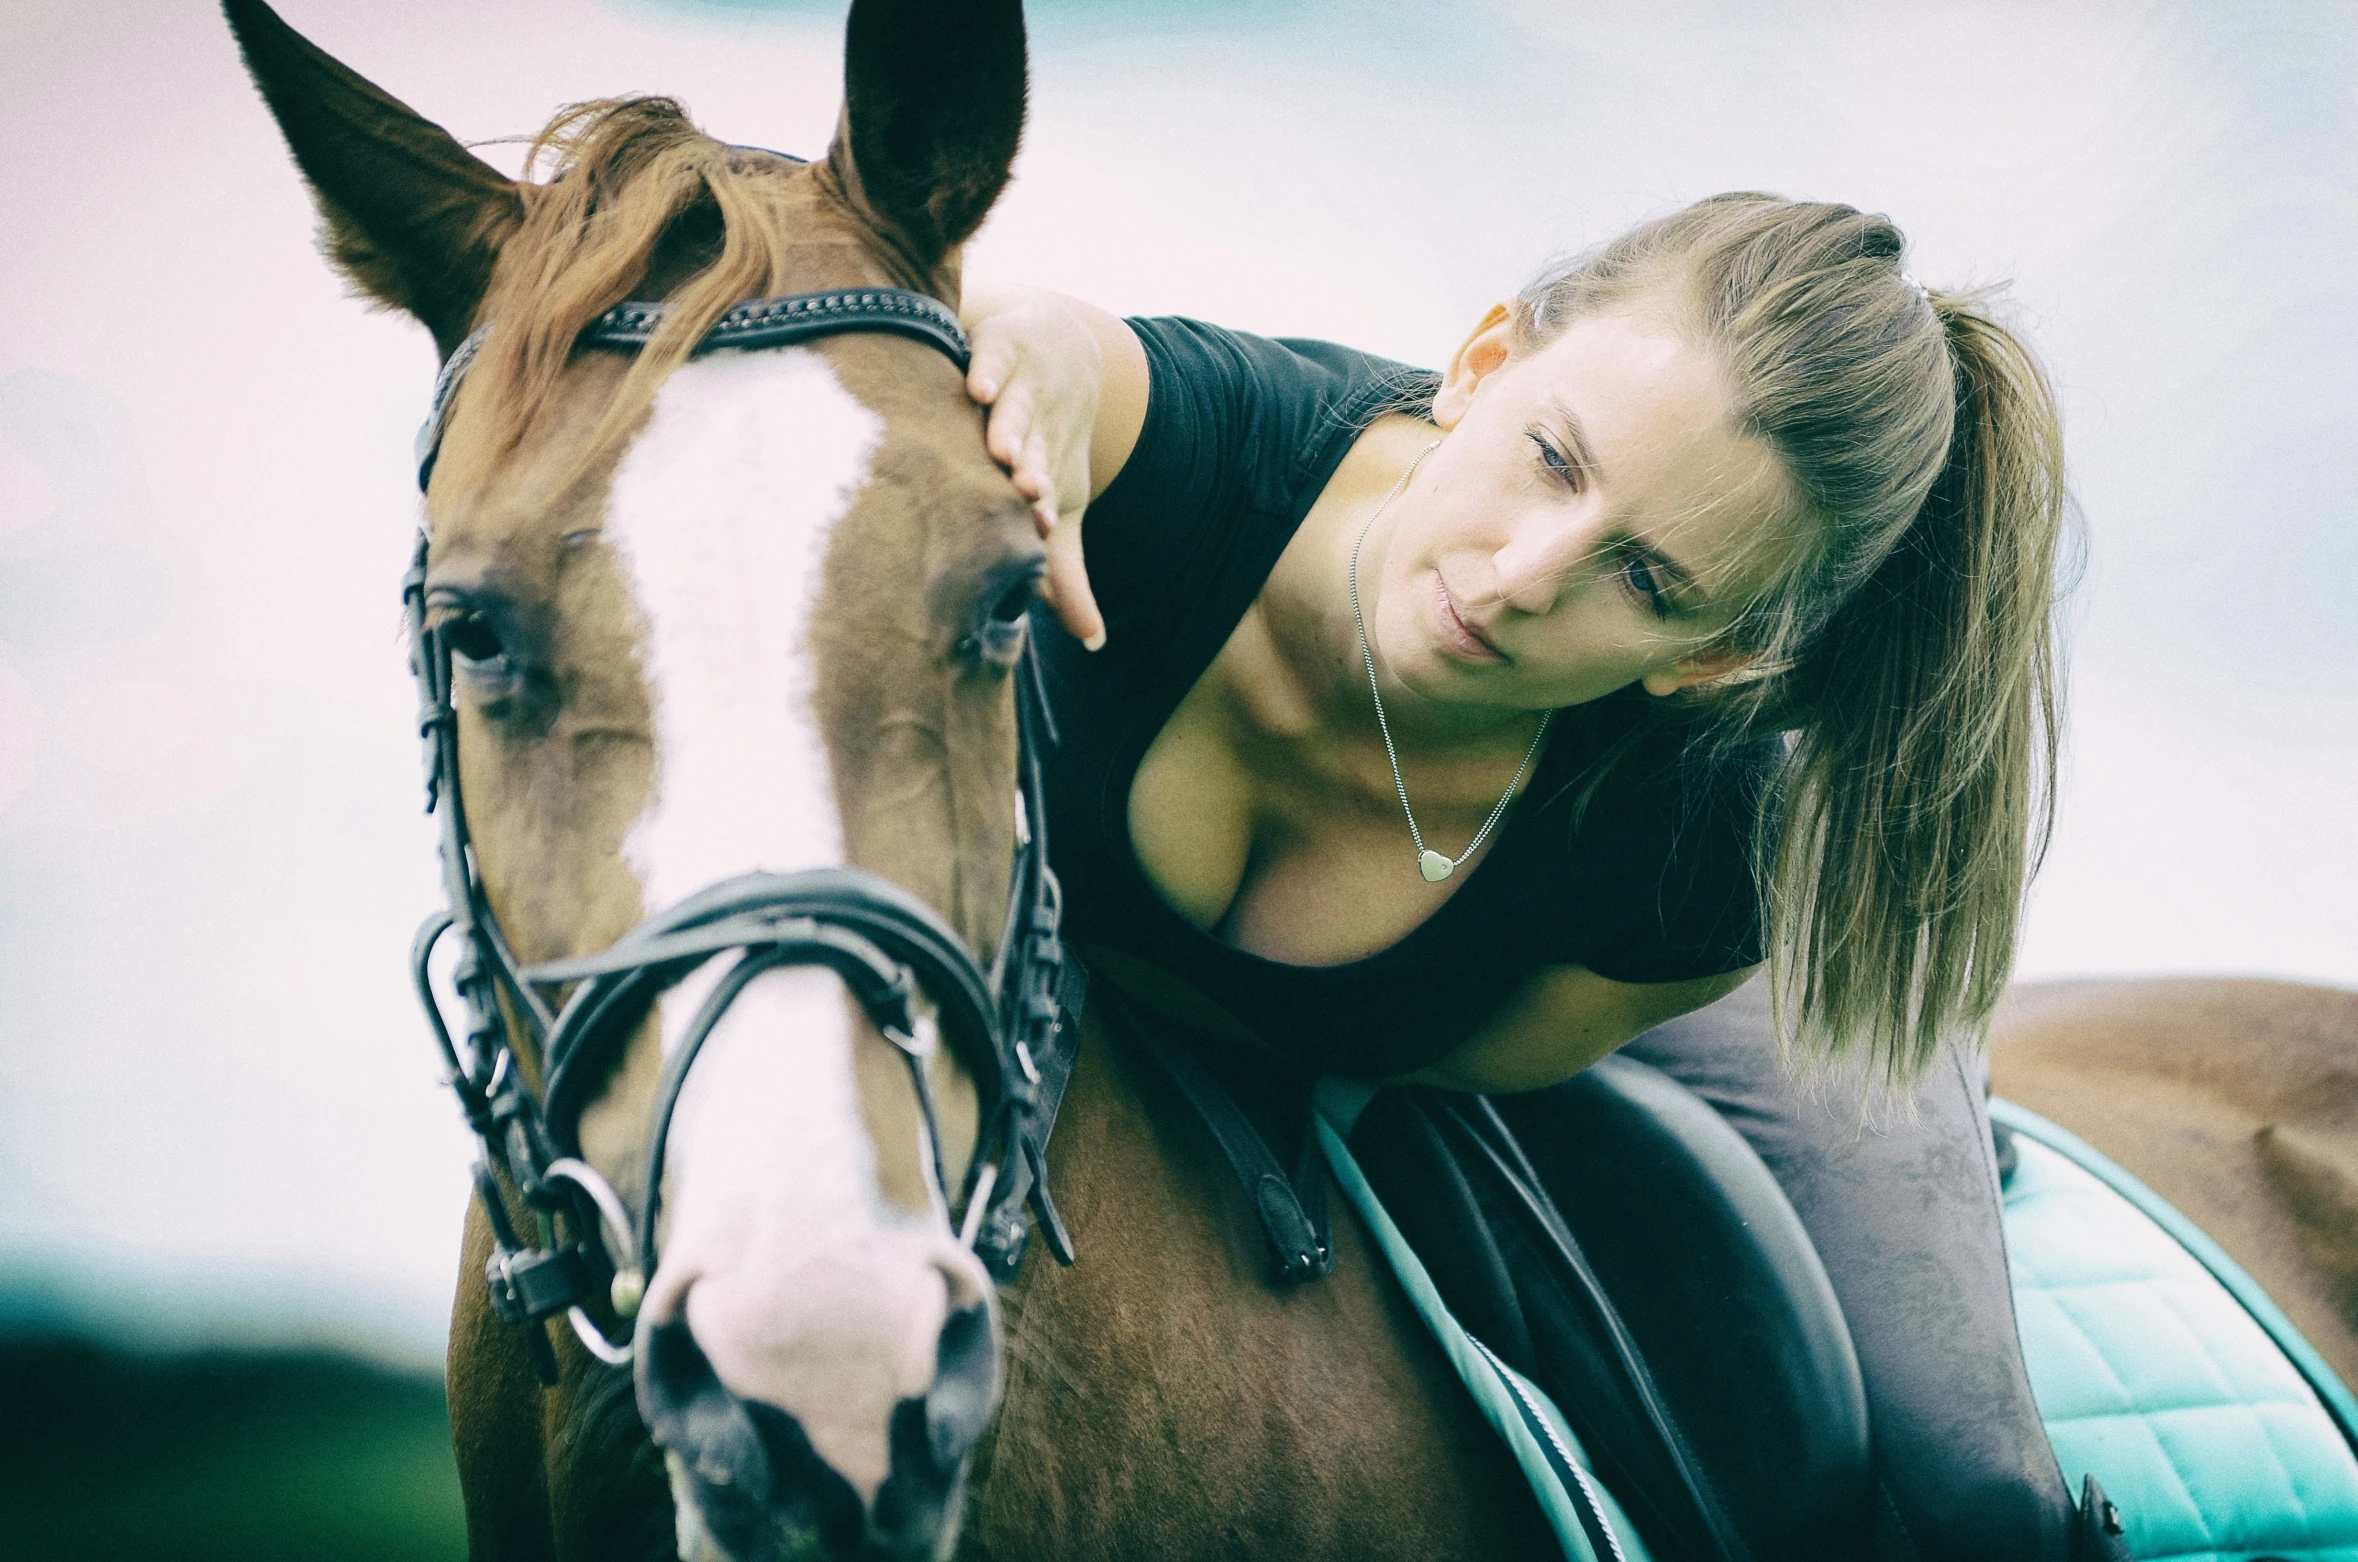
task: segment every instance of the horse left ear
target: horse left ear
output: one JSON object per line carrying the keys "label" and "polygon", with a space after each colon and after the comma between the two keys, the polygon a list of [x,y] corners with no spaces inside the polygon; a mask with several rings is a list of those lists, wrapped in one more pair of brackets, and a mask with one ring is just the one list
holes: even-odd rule
{"label": "horse left ear", "polygon": [[825,162],[849,202],[910,271],[912,283],[936,282],[955,249],[978,228],[1007,179],[1022,131],[1026,89],[1025,33],[1020,0],[854,0],[847,26],[845,109]]}
{"label": "horse left ear", "polygon": [[520,187],[468,152],[449,134],[357,75],[298,34],[261,0],[223,0],[223,9],[248,68],[314,192],[323,222],[323,246],[330,260],[370,297],[411,314],[428,326],[445,358],[464,339],[487,286],[501,245],[522,223],[525,208]]}

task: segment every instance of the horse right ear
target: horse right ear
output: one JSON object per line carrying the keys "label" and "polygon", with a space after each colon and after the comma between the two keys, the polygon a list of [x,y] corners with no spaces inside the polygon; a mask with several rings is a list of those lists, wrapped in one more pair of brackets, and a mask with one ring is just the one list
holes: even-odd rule
{"label": "horse right ear", "polygon": [[352,72],[295,32],[262,0],[224,0],[223,9],[249,70],[312,189],[322,217],[324,253],[361,291],[382,304],[408,312],[428,326],[445,358],[467,336],[502,244],[523,223],[524,203],[520,187],[467,151],[452,136]]}
{"label": "horse right ear", "polygon": [[846,30],[844,114],[825,161],[846,199],[911,271],[916,286],[936,282],[955,251],[979,226],[1008,178],[1025,117],[1026,47],[1021,0],[853,0]]}

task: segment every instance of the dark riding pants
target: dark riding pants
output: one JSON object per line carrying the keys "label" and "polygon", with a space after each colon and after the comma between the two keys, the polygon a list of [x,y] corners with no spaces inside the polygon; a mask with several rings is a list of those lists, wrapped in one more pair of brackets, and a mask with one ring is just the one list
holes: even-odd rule
{"label": "dark riding pants", "polygon": [[1726,999],[1644,1034],[1625,1051],[1676,1078],[1712,1104],[1767,1163],[1814,1241],[1846,1315],[1864,1378],[1884,1514],[1876,1556],[1931,1562],[2052,1562],[2068,1555],[2072,1505],[2030,1392],[2018,1341],[2000,1222],[1997,1176],[1985,1106],[1986,1066],[1951,1051],[1920,1088],[1913,1121],[1886,1110],[1863,1122],[1856,1089],[1837,1081],[1813,1093],[1788,1083],[1779,1067],[1765,986],[1757,980]]}

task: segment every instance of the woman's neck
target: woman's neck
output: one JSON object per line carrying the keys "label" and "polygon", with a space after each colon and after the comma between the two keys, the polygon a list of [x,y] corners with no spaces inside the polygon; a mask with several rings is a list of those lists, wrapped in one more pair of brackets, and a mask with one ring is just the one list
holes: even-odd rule
{"label": "woman's neck", "polygon": [[[1261,670],[1284,685],[1267,691],[1288,726],[1314,727],[1349,741],[1379,741],[1378,727],[1348,583],[1352,549],[1367,531],[1360,567],[1361,585],[1378,578],[1394,522],[1389,515],[1366,528],[1412,461],[1440,435],[1430,424],[1405,414],[1388,414],[1362,431],[1326,485],[1272,572],[1254,608],[1270,665]],[[1445,703],[1418,695],[1389,677],[1379,656],[1376,671],[1393,739],[1403,752],[1518,747],[1528,742],[1539,712]]]}

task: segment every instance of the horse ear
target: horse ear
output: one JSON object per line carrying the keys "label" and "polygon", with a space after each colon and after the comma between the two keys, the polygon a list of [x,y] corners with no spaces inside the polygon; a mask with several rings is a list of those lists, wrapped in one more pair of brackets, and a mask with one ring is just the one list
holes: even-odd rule
{"label": "horse ear", "polygon": [[921,280],[932,280],[953,251],[978,227],[1007,180],[1023,126],[1026,85],[1025,33],[1020,0],[854,0],[847,25],[845,109],[826,161],[849,201]]}
{"label": "horse ear", "polygon": [[223,9],[251,75],[278,123],[319,204],[326,256],[362,291],[382,304],[411,313],[430,329],[445,357],[466,337],[501,245],[524,220],[520,187],[465,150],[455,139],[303,39],[261,0],[224,0]]}

